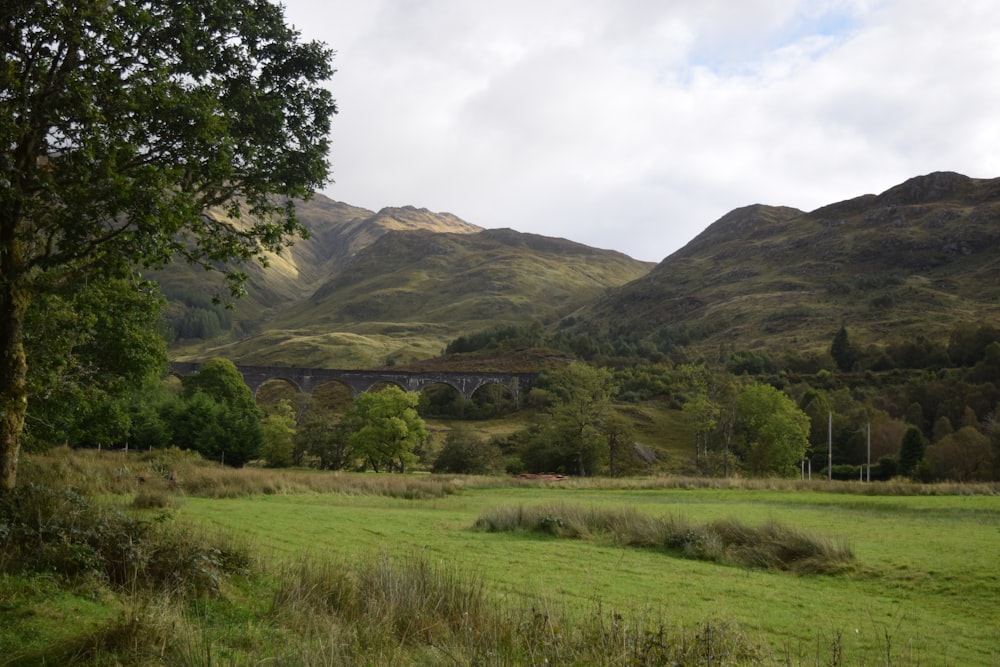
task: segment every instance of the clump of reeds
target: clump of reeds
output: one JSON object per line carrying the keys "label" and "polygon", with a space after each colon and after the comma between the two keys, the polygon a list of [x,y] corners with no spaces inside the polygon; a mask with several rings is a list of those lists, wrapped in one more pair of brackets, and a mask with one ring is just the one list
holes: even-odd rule
{"label": "clump of reeds", "polygon": [[490,532],[529,531],[570,538],[603,537],[625,546],[668,550],[688,558],[749,567],[805,573],[832,573],[843,569],[855,559],[851,549],[845,545],[773,522],[754,527],[734,519],[718,520],[696,526],[681,517],[654,517],[642,514],[630,508],[610,509],[589,508],[571,505],[533,506],[501,506],[485,512],[475,521],[474,528]]}

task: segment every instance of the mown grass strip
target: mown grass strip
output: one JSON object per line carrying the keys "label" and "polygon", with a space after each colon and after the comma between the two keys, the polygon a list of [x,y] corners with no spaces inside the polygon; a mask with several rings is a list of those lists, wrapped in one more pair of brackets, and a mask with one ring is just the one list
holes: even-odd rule
{"label": "mown grass strip", "polygon": [[854,554],[848,546],[771,521],[755,528],[735,519],[716,520],[696,526],[681,517],[654,517],[642,514],[630,508],[608,509],[590,508],[574,505],[547,505],[528,507],[519,505],[497,507],[482,514],[473,525],[475,529],[490,532],[528,531],[565,538],[609,538],[619,545],[664,550],[688,558],[726,564],[805,574],[827,574],[842,571],[854,561]]}

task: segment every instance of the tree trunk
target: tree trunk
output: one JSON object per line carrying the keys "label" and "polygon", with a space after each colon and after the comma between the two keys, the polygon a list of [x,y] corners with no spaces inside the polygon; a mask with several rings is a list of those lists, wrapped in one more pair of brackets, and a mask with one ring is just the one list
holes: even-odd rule
{"label": "tree trunk", "polygon": [[0,494],[11,491],[15,487],[21,438],[27,407],[27,365],[24,347],[23,330],[27,298],[18,285],[18,272],[15,268],[19,258],[16,243],[3,243],[0,248],[4,256],[0,257]]}

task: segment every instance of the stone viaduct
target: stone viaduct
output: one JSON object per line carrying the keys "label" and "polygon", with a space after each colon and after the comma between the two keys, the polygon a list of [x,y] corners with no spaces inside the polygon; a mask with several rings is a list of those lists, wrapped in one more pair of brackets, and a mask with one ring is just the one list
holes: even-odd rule
{"label": "stone viaduct", "polygon": [[[538,377],[538,373],[507,373],[371,370],[344,370],[236,365],[247,385],[255,395],[260,387],[269,380],[281,380],[290,383],[303,393],[310,394],[319,386],[331,382],[336,382],[348,386],[354,395],[368,391],[378,384],[392,383],[407,391],[419,392],[430,385],[444,384],[452,387],[469,400],[477,390],[489,384],[500,385],[510,391],[514,400],[519,403],[522,390],[526,390]],[[170,362],[169,371],[174,375],[185,376],[198,370],[202,364],[198,362]]]}

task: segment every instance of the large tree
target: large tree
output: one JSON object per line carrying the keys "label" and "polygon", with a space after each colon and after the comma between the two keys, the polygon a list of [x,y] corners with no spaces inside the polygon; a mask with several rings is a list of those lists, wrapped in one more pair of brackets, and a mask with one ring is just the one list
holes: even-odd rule
{"label": "large tree", "polygon": [[278,251],[302,229],[295,218],[293,199],[307,196],[327,181],[328,130],[335,105],[321,82],[331,77],[331,51],[321,43],[301,42],[298,33],[285,24],[282,7],[267,0],[188,0],[184,2],[11,0],[0,7],[0,41],[4,46],[0,70],[0,455],[0,492],[13,488],[28,399],[24,323],[29,305],[43,292],[98,272],[123,277],[138,268],[161,266],[176,257],[226,271],[235,294],[241,290],[240,262],[265,259],[267,251]]}
{"label": "large tree", "polygon": [[264,413],[255,403],[253,395],[237,368],[230,360],[218,358],[207,361],[193,374],[182,378],[182,400],[167,409],[174,443],[181,447],[195,450],[207,458],[220,460],[230,465],[240,466],[259,457],[263,441],[261,423]]}
{"label": "large tree", "polygon": [[749,471],[756,475],[773,474],[788,476],[794,473],[795,466],[804,456],[807,450],[810,425],[809,417],[797,407],[793,401],[773,386],[754,382],[742,389],[737,398],[738,429],[744,439],[744,461]]}
{"label": "large tree", "polygon": [[609,425],[614,434],[616,450],[620,453],[629,438],[626,425],[616,420],[608,423],[612,413],[612,401],[619,391],[611,372],[582,362],[573,362],[558,370],[546,374],[540,383],[546,387],[550,403],[538,422],[525,432],[521,460],[529,470],[537,472],[563,472],[582,476],[595,473],[609,458]]}
{"label": "large tree", "polygon": [[416,411],[419,395],[415,392],[406,392],[394,384],[378,391],[362,393],[357,397],[353,408],[345,417],[345,421],[354,430],[348,440],[352,448],[376,472],[385,469],[403,471],[418,459],[413,451],[430,437],[425,424]]}

